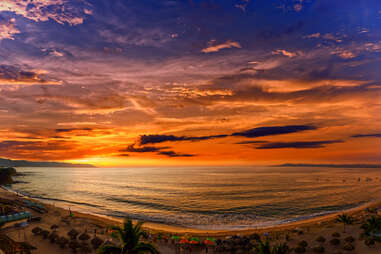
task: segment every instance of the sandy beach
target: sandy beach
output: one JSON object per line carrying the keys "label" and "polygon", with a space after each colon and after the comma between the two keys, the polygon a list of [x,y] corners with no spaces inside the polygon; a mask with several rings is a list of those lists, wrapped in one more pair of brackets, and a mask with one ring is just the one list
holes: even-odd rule
{"label": "sandy beach", "polygon": [[[287,244],[294,249],[300,241],[304,240],[309,243],[305,253],[314,253],[312,249],[314,246],[321,245],[325,247],[325,253],[340,253],[335,251],[345,252],[342,248],[345,236],[353,236],[355,239],[353,245],[356,249],[347,253],[357,253],[372,254],[381,253],[381,244],[377,243],[371,248],[365,245],[363,240],[358,240],[362,231],[360,227],[364,219],[371,215],[364,210],[369,207],[379,207],[381,203],[378,201],[345,211],[346,213],[352,215],[357,221],[352,225],[347,226],[345,234],[343,231],[343,225],[334,221],[338,214],[333,214],[271,227],[258,228],[247,230],[225,231],[191,229],[164,225],[151,223],[146,223],[143,228],[150,233],[149,241],[156,245],[161,253],[188,253],[190,250],[180,249],[169,238],[174,235],[182,236],[184,235],[198,237],[202,240],[206,237],[215,237],[216,239],[227,240],[233,237],[248,237],[256,232],[261,236],[265,235],[270,239],[272,243],[285,241],[286,234],[289,238]],[[39,253],[43,254],[54,253],[73,253],[69,248],[62,249],[56,244],[50,243],[48,239],[44,239],[40,236],[36,236],[30,231],[36,226],[50,231],[53,224],[58,225],[57,234],[61,236],[67,236],[67,232],[74,229],[81,233],[86,231],[92,237],[95,235],[102,239],[117,243],[110,235],[106,233],[106,229],[111,225],[121,225],[121,220],[105,218],[101,217],[77,212],[73,212],[74,216],[70,218],[68,210],[47,204],[43,204],[47,211],[47,213],[40,214],[35,211],[28,209],[34,216],[41,217],[41,221],[35,222],[30,222],[26,227],[19,228],[8,226],[1,230],[8,236],[14,240],[20,242],[26,241],[38,248],[31,253]],[[14,193],[1,189],[0,196],[2,199],[13,200],[16,204],[20,204],[25,197],[18,196]],[[335,246],[329,243],[334,232],[340,233],[341,244]],[[192,253],[205,253],[205,247],[192,247]],[[231,253],[226,251],[219,252],[210,246],[208,253]],[[315,238],[322,236],[326,239],[325,243],[318,243]],[[19,207],[21,210],[26,208]]]}

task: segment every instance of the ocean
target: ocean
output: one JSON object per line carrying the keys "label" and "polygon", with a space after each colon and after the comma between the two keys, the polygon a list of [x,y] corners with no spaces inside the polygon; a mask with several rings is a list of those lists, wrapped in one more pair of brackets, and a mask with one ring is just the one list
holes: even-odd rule
{"label": "ocean", "polygon": [[354,169],[336,168],[286,167],[178,167],[100,168],[16,168],[22,175],[15,178],[19,183],[13,184],[11,189],[60,207],[92,214],[116,218],[128,217],[145,221],[192,228],[221,230],[242,229],[273,225],[308,218],[351,208],[381,198],[381,169],[372,169],[358,168]]}

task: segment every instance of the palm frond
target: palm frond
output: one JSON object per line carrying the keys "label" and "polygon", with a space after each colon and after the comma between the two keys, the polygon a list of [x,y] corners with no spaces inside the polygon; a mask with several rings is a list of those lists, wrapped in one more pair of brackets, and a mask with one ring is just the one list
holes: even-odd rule
{"label": "palm frond", "polygon": [[141,242],[135,247],[134,252],[135,253],[137,254],[144,253],[159,254],[159,252],[155,246],[151,244],[147,243],[143,243]]}
{"label": "palm frond", "polygon": [[99,254],[120,254],[121,252],[121,248],[116,246],[110,245],[103,245],[98,248],[96,253]]}

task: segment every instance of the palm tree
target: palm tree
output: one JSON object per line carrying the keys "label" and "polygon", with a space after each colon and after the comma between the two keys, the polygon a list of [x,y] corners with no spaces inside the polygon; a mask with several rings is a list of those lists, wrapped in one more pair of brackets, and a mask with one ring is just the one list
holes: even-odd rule
{"label": "palm tree", "polygon": [[285,254],[289,253],[289,248],[287,244],[286,243],[282,243],[271,247],[271,246],[268,240],[264,241],[259,240],[257,245],[254,246],[254,250],[256,254]]}
{"label": "palm tree", "polygon": [[254,246],[255,253],[258,254],[272,254],[271,251],[271,247],[269,242],[267,239],[265,242],[261,240],[259,240],[257,245]]}
{"label": "palm tree", "polygon": [[336,222],[343,223],[344,227],[344,233],[345,231],[345,226],[348,225],[352,225],[354,222],[354,218],[351,216],[345,214],[341,214],[340,216],[339,214],[336,220]]}
{"label": "palm tree", "polygon": [[371,233],[375,233],[379,231],[381,231],[381,219],[380,217],[372,216],[372,217],[366,220],[366,221],[361,227],[365,232],[366,235],[370,235]]}
{"label": "palm tree", "polygon": [[273,247],[272,250],[272,254],[285,254],[289,253],[290,250],[287,244],[285,243],[280,243],[280,244]]}
{"label": "palm tree", "polygon": [[160,254],[156,247],[149,243],[142,242],[140,237],[147,237],[147,233],[144,231],[142,229],[143,222],[139,222],[134,226],[131,220],[126,218],[123,224],[123,228],[117,227],[112,227],[113,230],[115,230],[120,241],[121,246],[108,245],[104,245],[97,249],[97,254],[144,254],[142,253]]}

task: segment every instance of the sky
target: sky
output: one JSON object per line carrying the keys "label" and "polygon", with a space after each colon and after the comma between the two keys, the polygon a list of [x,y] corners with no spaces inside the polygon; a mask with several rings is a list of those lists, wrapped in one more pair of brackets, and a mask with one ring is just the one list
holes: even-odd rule
{"label": "sky", "polygon": [[258,165],[288,163],[381,163],[381,1],[377,0],[184,0],[141,0],[137,1],[121,0],[1,0],[0,5],[0,158],[91,163],[98,166],[177,165]]}

